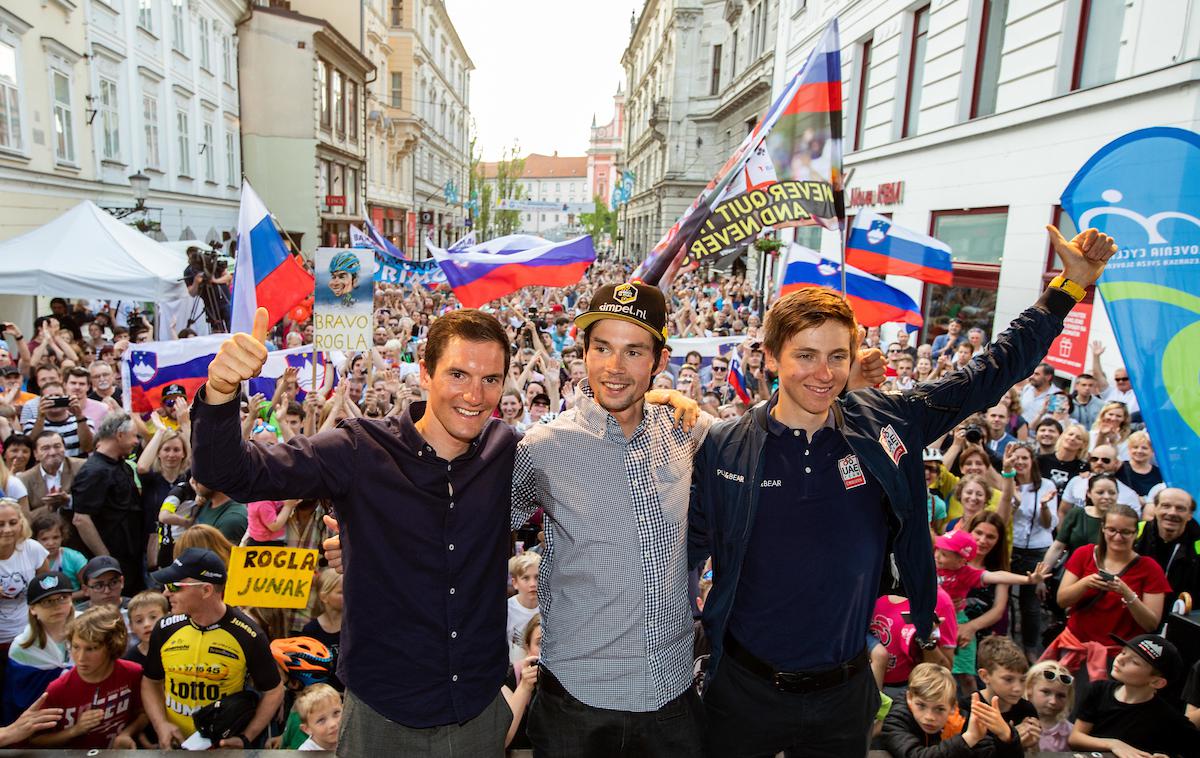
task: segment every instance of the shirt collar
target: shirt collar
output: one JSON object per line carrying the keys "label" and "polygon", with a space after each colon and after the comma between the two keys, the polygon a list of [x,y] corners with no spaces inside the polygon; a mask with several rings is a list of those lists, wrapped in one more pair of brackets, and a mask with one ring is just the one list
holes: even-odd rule
{"label": "shirt collar", "polygon": [[47,472],[41,464],[39,464],[39,470],[44,479],[59,479],[62,473],[62,469],[65,464],[65,460],[60,466],[57,472],[53,474]]}
{"label": "shirt collar", "polygon": [[[593,391],[588,380],[584,379],[578,386],[576,399],[577,419],[581,426],[598,437],[604,437],[612,428],[623,440],[626,436],[620,425],[612,415],[595,400]],[[643,409],[643,418],[638,427],[630,438],[635,437],[644,429],[648,406],[644,404]]]}
{"label": "shirt collar", "polygon": [[[770,434],[776,437],[780,437],[794,430],[775,418],[772,412],[778,402],[779,394],[777,391],[771,398],[768,403],[767,412],[767,429]],[[821,429],[836,429],[835,416],[835,406],[831,406],[825,422]]]}

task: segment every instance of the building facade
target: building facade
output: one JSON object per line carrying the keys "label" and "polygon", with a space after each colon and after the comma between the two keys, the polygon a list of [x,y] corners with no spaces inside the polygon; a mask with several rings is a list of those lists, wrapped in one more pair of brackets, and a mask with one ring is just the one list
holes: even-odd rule
{"label": "building facade", "polygon": [[375,69],[360,49],[327,19],[303,14],[283,3],[256,4],[238,29],[241,39],[239,63],[243,71],[272,72],[270,76],[244,76],[242,93],[243,137],[246,176],[298,250],[309,256],[319,246],[349,246],[349,225],[361,222],[366,181],[365,172],[366,146],[363,103],[366,79]]}
{"label": "building facade", "polygon": [[[937,236],[954,250],[954,286],[944,287],[895,278],[922,306],[927,320],[926,339],[942,331],[952,311],[993,335],[1029,304],[1057,270],[1043,225],[1055,222],[1069,238],[1075,231],[1057,201],[1070,179],[1095,151],[1121,135],[1144,127],[1168,125],[1194,130],[1200,125],[1200,20],[1187,0],[1163,0],[1153,3],[1112,0],[940,0],[916,5],[902,0],[813,0],[788,2],[779,26],[776,92],[801,64],[830,18],[839,17],[843,60],[845,168],[853,173],[847,190],[848,214],[864,206],[889,215],[899,224]],[[1093,308],[1092,337],[1115,346],[1103,307]],[[824,234],[823,251],[835,257],[840,248],[836,234]],[[1105,361],[1114,364],[1120,359],[1115,348],[1105,352]]]}
{"label": "building facade", "polygon": [[246,11],[246,0],[53,0],[11,0],[0,8],[0,237],[11,238],[46,223],[86,198],[114,210],[136,206],[129,177],[140,174],[150,178],[146,209],[125,218],[157,238],[225,242],[235,232],[241,174],[239,89],[236,24]]}
{"label": "building facade", "polygon": [[613,97],[613,117],[607,124],[597,125],[595,115],[590,129],[587,156],[587,185],[593,197],[606,204],[610,202],[613,187],[616,182],[614,172],[620,163],[623,146],[624,106],[625,98],[622,85]]}
{"label": "building facade", "polygon": [[[516,198],[520,224],[516,233],[531,234],[555,241],[561,241],[583,233],[579,215],[593,210],[594,206],[588,156],[573,156],[545,155],[533,153],[525,157],[519,187],[520,194]],[[478,167],[484,183],[493,187],[492,197],[496,197],[497,162],[481,162]]]}

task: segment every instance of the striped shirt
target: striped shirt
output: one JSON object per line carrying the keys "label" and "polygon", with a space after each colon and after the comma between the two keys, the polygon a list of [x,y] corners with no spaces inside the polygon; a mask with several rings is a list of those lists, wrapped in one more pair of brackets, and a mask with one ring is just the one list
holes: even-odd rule
{"label": "striped shirt", "polygon": [[[43,420],[42,430],[56,432],[62,437],[67,456],[74,457],[82,457],[86,455],[81,450],[78,432],[78,420],[73,416],[69,415],[64,422],[54,422],[47,418]],[[37,407],[39,399],[26,404],[22,411],[21,421],[23,430],[28,435],[36,425],[37,415]],[[32,409],[32,413],[26,413],[27,409]],[[93,425],[89,423],[89,429]]]}
{"label": "striped shirt", "polygon": [[655,711],[680,695],[692,683],[692,619],[687,587],[686,544],[692,461],[713,420],[705,414],[689,434],[676,427],[671,407],[646,404],[643,421],[628,439],[617,421],[595,401],[586,381],[580,385],[577,404],[550,423],[534,425],[517,446],[513,476],[513,526],[520,526],[539,505],[545,508],[545,547],[539,571],[539,598],[543,630],[541,660],[575,698],[593,707],[636,712]]}

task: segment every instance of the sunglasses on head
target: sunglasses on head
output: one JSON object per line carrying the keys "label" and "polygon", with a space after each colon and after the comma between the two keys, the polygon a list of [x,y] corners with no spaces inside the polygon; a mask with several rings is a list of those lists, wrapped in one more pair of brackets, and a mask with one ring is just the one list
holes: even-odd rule
{"label": "sunglasses on head", "polygon": [[1048,681],[1053,681],[1057,680],[1066,686],[1071,686],[1075,677],[1065,673],[1059,673],[1049,669],[1045,669],[1041,672],[1044,679]]}

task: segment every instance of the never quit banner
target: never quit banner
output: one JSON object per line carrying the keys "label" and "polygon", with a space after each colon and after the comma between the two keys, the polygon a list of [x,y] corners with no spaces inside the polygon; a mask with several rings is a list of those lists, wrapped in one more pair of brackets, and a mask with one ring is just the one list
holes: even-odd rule
{"label": "never quit banner", "polygon": [[1097,284],[1102,298],[1167,485],[1200,493],[1200,468],[1192,463],[1200,452],[1200,201],[1200,134],[1177,128],[1156,127],[1128,133],[1101,148],[1073,178],[1061,197],[1061,205],[1081,230],[1092,226],[1113,237],[1119,248]]}

